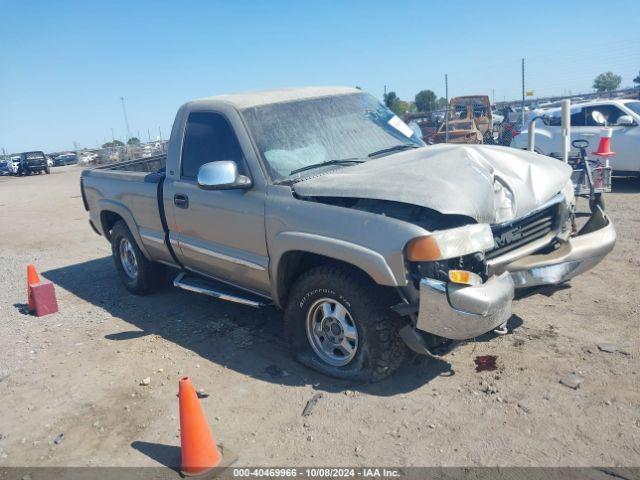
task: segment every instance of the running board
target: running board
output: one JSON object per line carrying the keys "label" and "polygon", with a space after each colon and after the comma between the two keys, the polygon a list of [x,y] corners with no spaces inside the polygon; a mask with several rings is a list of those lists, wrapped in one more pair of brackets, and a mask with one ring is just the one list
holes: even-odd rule
{"label": "running board", "polygon": [[269,304],[268,300],[259,296],[232,286],[213,280],[186,274],[182,271],[175,279],[173,283],[174,287],[228,301],[250,306],[256,308]]}

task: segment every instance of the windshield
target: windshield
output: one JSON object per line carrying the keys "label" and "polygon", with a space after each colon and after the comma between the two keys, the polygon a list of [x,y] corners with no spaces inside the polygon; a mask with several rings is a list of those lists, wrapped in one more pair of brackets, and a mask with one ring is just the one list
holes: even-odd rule
{"label": "windshield", "polygon": [[[318,170],[306,170],[292,174],[295,170],[326,162],[345,160],[367,160],[370,154],[388,149],[391,154],[403,146],[412,147],[425,146],[414,131],[371,95],[363,93],[348,94],[252,107],[243,111],[244,116],[274,180],[313,175]],[[337,168],[335,163],[328,163],[323,168]],[[342,166],[356,164],[345,162]]]}
{"label": "windshield", "polygon": [[628,108],[638,115],[640,115],[640,101],[633,101],[631,102],[626,102],[625,105]]}

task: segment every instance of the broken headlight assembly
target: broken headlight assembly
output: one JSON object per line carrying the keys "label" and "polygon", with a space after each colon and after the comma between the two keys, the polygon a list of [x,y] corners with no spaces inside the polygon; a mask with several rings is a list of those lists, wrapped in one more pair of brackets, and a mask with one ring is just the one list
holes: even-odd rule
{"label": "broken headlight assembly", "polygon": [[407,259],[412,262],[434,261],[459,257],[478,252],[482,252],[494,248],[494,238],[490,226],[486,224],[475,224],[434,232],[427,236],[418,237],[408,241],[406,249]]}

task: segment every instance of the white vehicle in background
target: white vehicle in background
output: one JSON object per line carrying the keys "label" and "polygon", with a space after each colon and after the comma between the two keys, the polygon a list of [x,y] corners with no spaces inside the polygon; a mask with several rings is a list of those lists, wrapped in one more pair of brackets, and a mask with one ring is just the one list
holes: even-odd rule
{"label": "white vehicle in background", "polygon": [[96,153],[92,152],[83,152],[80,158],[79,163],[86,164],[90,164],[97,161],[98,160],[98,156]]}
{"label": "white vehicle in background", "polygon": [[[603,126],[611,128],[613,133],[611,143],[611,149],[616,153],[608,159],[615,174],[621,175],[640,176],[640,101],[625,99],[607,99],[579,103],[571,106],[571,140],[584,139],[590,142],[589,151],[596,151]],[[536,117],[535,140],[535,150],[540,153],[548,155],[554,152],[562,152],[561,108],[554,108],[545,110],[536,110],[529,114],[529,119],[523,129],[522,134],[514,138],[511,146],[518,148],[527,148],[528,136],[528,122]]]}
{"label": "white vehicle in background", "polygon": [[8,166],[11,175],[17,175],[19,167],[20,161],[20,156],[18,155],[14,155],[16,156],[11,156],[9,165]]}

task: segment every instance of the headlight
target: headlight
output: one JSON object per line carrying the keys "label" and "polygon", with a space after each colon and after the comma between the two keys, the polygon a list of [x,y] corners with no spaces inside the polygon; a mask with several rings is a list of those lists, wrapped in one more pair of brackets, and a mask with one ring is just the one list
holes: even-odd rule
{"label": "headlight", "polygon": [[494,247],[494,238],[489,224],[476,224],[440,231],[434,232],[428,236],[415,238],[408,242],[407,247],[407,258],[411,261],[432,261],[453,258],[481,251],[485,251]]}
{"label": "headlight", "polygon": [[565,202],[573,207],[574,207],[576,203],[574,186],[572,181],[570,178],[563,190],[563,193],[565,198]]}

